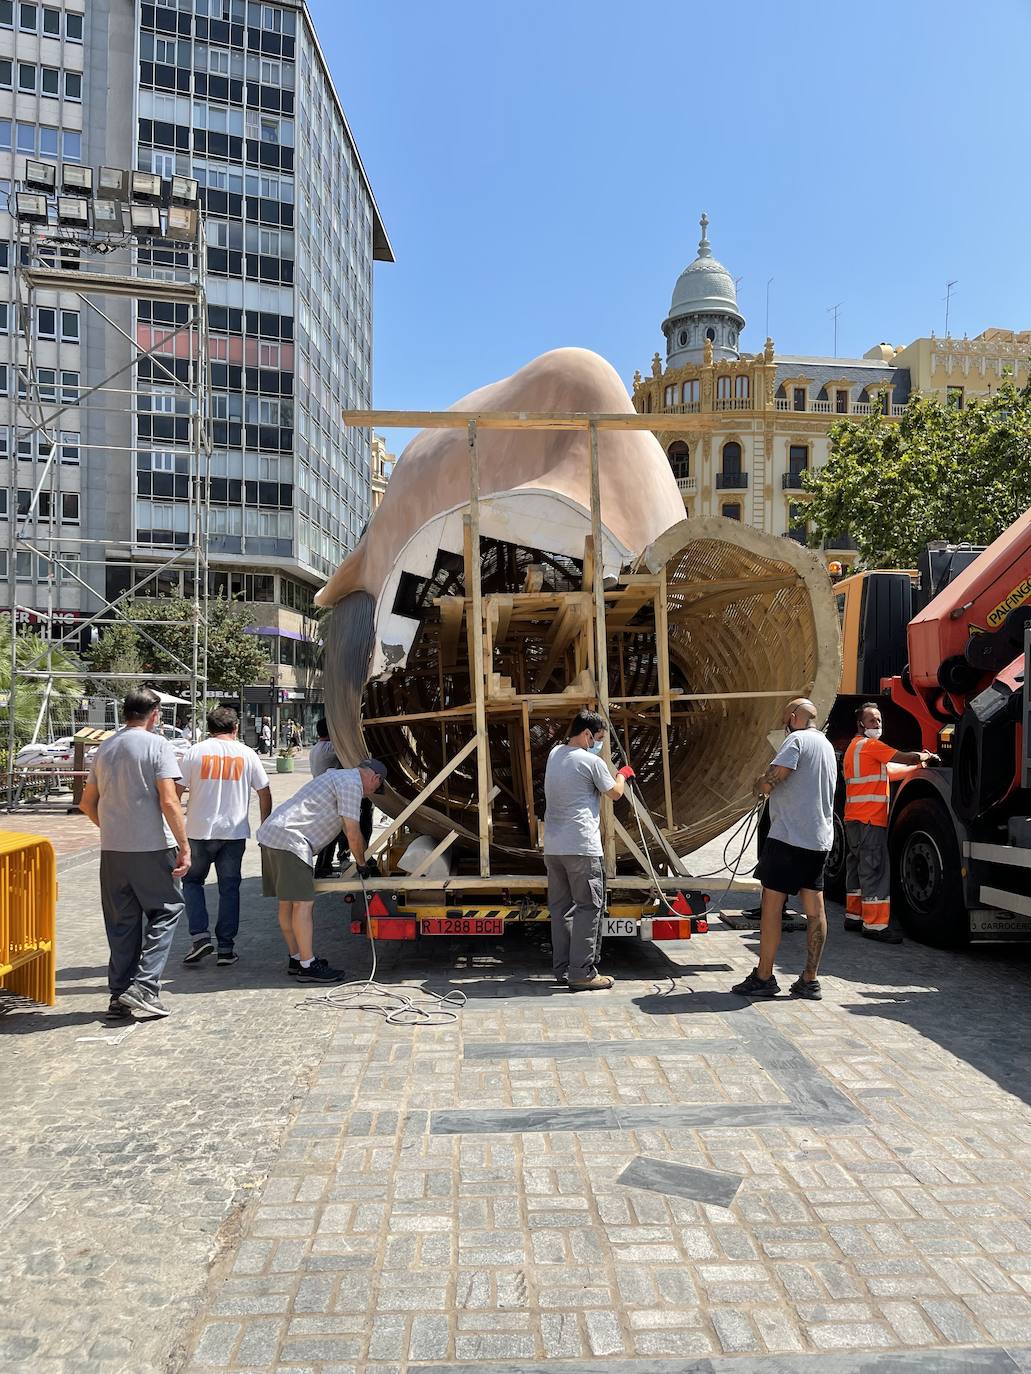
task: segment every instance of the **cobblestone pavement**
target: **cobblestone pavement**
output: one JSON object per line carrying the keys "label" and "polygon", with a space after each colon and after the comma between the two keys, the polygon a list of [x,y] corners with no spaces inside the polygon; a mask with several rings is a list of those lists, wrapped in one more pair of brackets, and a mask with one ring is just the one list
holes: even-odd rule
{"label": "cobblestone pavement", "polygon": [[[617,943],[604,960],[619,980],[613,993],[575,996],[549,982],[546,959],[533,940],[380,947],[383,980],[467,992],[457,1025],[406,1029],[365,1013],[298,1006],[306,990],[287,983],[271,905],[255,895],[256,856],[249,852],[240,965],[182,970],[185,929],[169,967],[174,1016],[107,1045],[76,1037],[99,1035],[104,945],[95,899],[95,867],[82,865],[62,902],[62,997],[56,1010],[3,1017],[7,1164],[0,1180],[7,1292],[0,1292],[0,1367],[34,1374],[283,1371],[292,1374],[451,1374],[460,1367],[498,1374],[685,1374],[686,1370],[801,1371],[1031,1369],[1031,1183],[1027,1178],[1031,952],[994,948],[946,955],[911,944],[883,949],[843,934],[835,911],[821,1003],[745,1004],[727,990],[754,962],[755,936],[722,929],[668,949]],[[320,950],[364,974],[368,946],[343,932],[337,899],[319,899]],[[786,935],[782,972],[800,968],[805,935]]]}

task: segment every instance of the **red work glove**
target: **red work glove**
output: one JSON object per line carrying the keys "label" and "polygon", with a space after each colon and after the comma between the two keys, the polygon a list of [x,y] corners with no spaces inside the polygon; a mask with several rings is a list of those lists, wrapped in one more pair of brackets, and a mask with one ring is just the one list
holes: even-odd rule
{"label": "red work glove", "polygon": [[626,765],[618,770],[617,775],[627,780],[634,779],[636,775],[634,770],[630,765]]}

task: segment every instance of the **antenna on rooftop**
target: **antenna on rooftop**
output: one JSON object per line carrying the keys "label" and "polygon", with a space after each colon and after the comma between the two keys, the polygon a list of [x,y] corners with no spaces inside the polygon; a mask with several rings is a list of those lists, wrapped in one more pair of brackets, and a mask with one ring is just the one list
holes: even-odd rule
{"label": "antenna on rooftop", "polygon": [[943,298],[945,302],[945,328],[944,332],[946,339],[949,335],[949,319],[951,296],[953,293],[953,288],[959,283],[957,278],[946,283],[946,296]]}
{"label": "antenna on rooftop", "polygon": [[836,359],[838,350],[838,320],[841,307],[845,302],[840,302],[827,309],[827,313],[831,313],[833,317],[834,342],[833,351],[833,355]]}

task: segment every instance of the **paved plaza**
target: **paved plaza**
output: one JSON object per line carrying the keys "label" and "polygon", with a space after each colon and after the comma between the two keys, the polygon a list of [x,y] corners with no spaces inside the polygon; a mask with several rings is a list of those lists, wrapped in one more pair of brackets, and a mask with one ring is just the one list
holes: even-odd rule
{"label": "paved plaza", "polygon": [[[821,1003],[746,1003],[727,989],[754,964],[756,936],[717,925],[709,935],[665,948],[616,943],[603,962],[619,979],[613,993],[573,995],[550,982],[547,954],[533,939],[380,946],[381,979],[413,988],[461,989],[468,999],[454,1024],[413,1028],[319,1003],[320,992],[288,981],[272,903],[261,898],[253,847],[246,861],[239,965],[184,970],[185,922],[168,968],[169,1020],[105,1027],[105,946],[97,898],[97,860],[80,856],[61,881],[59,1004],[0,1016],[4,1085],[0,1369],[34,1374],[265,1374],[451,1374],[458,1369],[503,1374],[635,1374],[1031,1370],[1031,1218],[1028,1002],[1031,954],[997,947],[946,955],[913,944],[884,949],[843,934],[834,909]],[[340,898],[325,896],[317,908],[318,951],[362,976],[370,968],[368,943],[349,934]],[[779,967],[792,976],[803,964],[804,933],[786,934]],[[274,778],[278,797],[296,780]]]}

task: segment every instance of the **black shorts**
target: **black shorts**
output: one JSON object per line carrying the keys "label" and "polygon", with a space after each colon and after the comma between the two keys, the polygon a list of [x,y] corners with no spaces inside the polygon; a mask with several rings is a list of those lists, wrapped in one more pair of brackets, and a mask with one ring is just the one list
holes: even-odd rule
{"label": "black shorts", "polygon": [[795,894],[804,889],[822,891],[824,887],[824,874],[828,851],[815,851],[795,846],[768,836],[764,842],[755,874],[766,888],[787,894]]}

